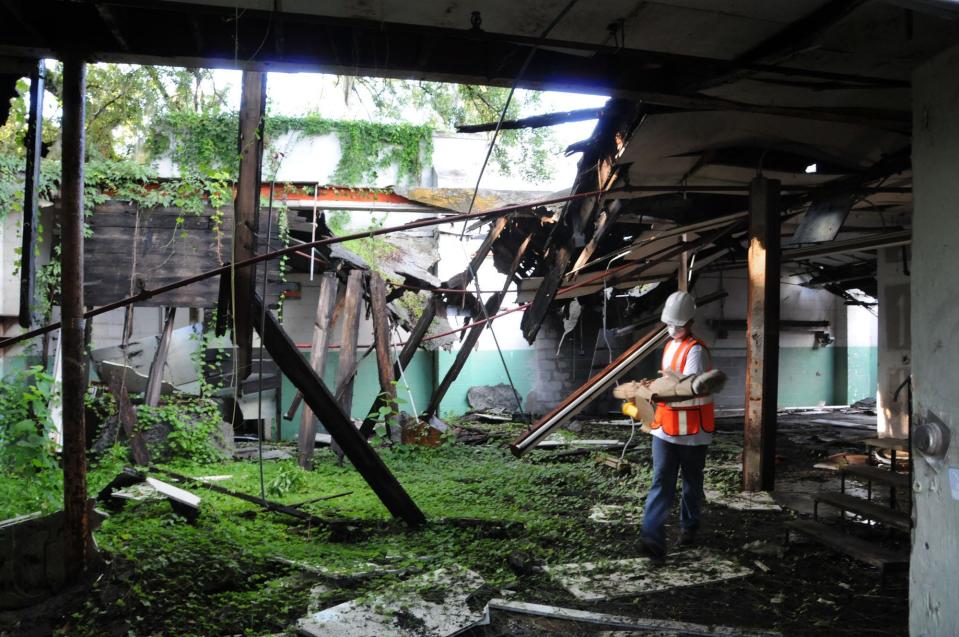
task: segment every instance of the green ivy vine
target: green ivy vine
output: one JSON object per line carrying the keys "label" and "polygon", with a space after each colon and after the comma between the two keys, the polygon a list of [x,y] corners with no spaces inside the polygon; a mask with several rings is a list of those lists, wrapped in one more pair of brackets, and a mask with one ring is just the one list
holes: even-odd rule
{"label": "green ivy vine", "polygon": [[[285,134],[305,136],[337,135],[341,148],[339,163],[332,178],[337,184],[353,186],[375,182],[379,172],[393,165],[397,166],[400,180],[410,183],[418,180],[425,166],[431,163],[433,148],[433,128],[427,125],[389,124],[360,121],[329,120],[315,114],[301,117],[267,116],[265,123],[265,145],[269,146]],[[238,131],[238,113],[203,114],[185,111],[166,113],[158,119],[147,142],[147,150],[152,159],[168,156],[184,172],[193,171],[210,176],[233,177],[237,171],[236,143]]]}

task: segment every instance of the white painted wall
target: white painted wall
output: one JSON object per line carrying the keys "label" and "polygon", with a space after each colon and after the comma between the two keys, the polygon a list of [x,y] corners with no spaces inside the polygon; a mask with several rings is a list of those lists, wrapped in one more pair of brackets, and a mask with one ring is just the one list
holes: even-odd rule
{"label": "white painted wall", "polygon": [[951,431],[952,443],[944,462],[931,464],[920,453],[914,464],[914,524],[910,572],[910,632],[913,637],[959,635],[959,474],[959,337],[959,278],[955,262],[959,251],[959,191],[956,187],[959,159],[959,47],[955,47],[920,66],[913,76],[913,150],[914,198],[911,324],[915,426],[931,411],[944,421]]}
{"label": "white painted wall", "polygon": [[908,392],[904,388],[896,401],[895,393],[911,371],[910,287],[911,276],[906,275],[901,248],[889,248],[878,253],[879,315],[878,386],[877,397],[878,427],[880,436],[903,438],[908,436]]}
{"label": "white painted wall", "polygon": [[[434,146],[432,160],[415,182],[408,184],[401,180],[395,165],[380,171],[374,182],[364,185],[374,187],[401,186],[418,186],[442,188],[474,188],[489,146],[489,137],[485,134],[435,133],[433,140]],[[282,135],[265,151],[263,174],[265,180],[270,178],[269,157],[274,152],[284,153],[276,174],[277,181],[316,182],[322,185],[336,183],[334,175],[340,156],[340,143],[336,134],[313,136],[294,132]],[[483,175],[481,187],[487,189],[529,191],[556,191],[569,188],[575,177],[578,154],[571,157],[558,156],[552,165],[552,171],[545,183],[531,184],[519,175],[505,175],[500,173],[492,160]],[[161,177],[175,177],[180,173],[169,158],[161,158],[153,164]]]}

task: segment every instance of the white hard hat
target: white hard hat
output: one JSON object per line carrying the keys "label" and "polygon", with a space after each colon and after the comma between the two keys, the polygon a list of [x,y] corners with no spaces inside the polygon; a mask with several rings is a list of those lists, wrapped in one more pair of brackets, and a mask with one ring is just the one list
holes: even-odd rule
{"label": "white hard hat", "polygon": [[661,321],[668,325],[677,326],[681,326],[685,325],[694,318],[696,307],[694,298],[689,293],[682,291],[678,291],[671,294],[666,301],[664,308],[661,315]]}

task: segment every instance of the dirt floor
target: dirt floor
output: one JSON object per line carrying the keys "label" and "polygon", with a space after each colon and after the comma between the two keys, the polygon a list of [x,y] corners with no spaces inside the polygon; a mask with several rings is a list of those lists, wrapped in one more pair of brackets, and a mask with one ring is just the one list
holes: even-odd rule
{"label": "dirt floor", "polygon": [[[328,450],[318,450],[317,470],[305,474],[287,459],[264,462],[264,484],[269,497],[289,504],[350,491],[349,495],[304,506],[305,511],[335,521],[322,529],[204,489],[192,489],[204,498],[199,519],[191,526],[161,501],[132,502],[106,520],[96,536],[107,563],[88,588],[80,588],[59,603],[26,611],[0,613],[0,635],[282,635],[309,611],[376,594],[391,584],[437,567],[455,564],[477,571],[488,582],[473,604],[497,597],[628,616],[777,631],[785,635],[907,635],[907,580],[904,573],[880,577],[877,570],[797,538],[785,545],[784,521],[811,511],[810,493],[839,485],[834,473],[811,467],[834,453],[865,451],[860,441],[871,433],[860,424],[846,427],[810,423],[814,419],[835,417],[806,413],[780,416],[776,498],[787,507],[780,511],[743,511],[708,502],[699,542],[752,569],[753,574],[738,579],[603,602],[580,603],[540,568],[545,565],[637,557],[637,526],[649,478],[649,438],[638,432],[626,455],[633,472],[624,476],[597,462],[595,449],[562,448],[532,451],[525,459],[514,459],[505,448],[522,424],[465,422],[468,433],[435,449],[405,446],[382,450],[383,458],[431,521],[424,530],[411,530],[391,519],[350,465],[338,466]],[[725,494],[738,491],[742,420],[723,418],[707,462],[707,489]],[[494,612],[491,624],[467,632],[475,637],[612,634],[604,627]],[[176,464],[175,470],[195,476],[228,475],[219,485],[258,494],[260,473],[256,462],[234,461],[202,465]],[[581,421],[565,438],[627,440],[628,426]],[[908,538],[833,515],[832,521],[893,548],[908,549]],[[595,504],[621,505],[624,517],[601,525],[588,517]],[[116,466],[101,466],[92,473],[92,490],[115,474]],[[675,514],[669,536],[675,541]]]}

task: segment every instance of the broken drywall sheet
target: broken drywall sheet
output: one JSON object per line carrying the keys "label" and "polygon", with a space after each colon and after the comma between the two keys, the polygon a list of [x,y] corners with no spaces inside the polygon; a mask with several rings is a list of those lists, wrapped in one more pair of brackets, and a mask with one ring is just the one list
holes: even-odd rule
{"label": "broken drywall sheet", "polygon": [[472,571],[460,568],[445,568],[396,585],[367,601],[350,601],[309,615],[299,620],[296,626],[297,634],[309,637],[322,637],[330,635],[341,637],[366,637],[372,635],[407,637],[426,635],[441,637],[452,637],[484,620],[484,610],[472,611],[466,602],[469,596],[484,585],[483,577]]}
{"label": "broken drywall sheet", "polygon": [[776,503],[770,493],[765,491],[732,493],[733,494],[724,494],[716,490],[704,489],[707,502],[720,505],[737,510],[750,511],[782,511],[780,505]]}
{"label": "broken drywall sheet", "polygon": [[592,563],[575,563],[545,567],[546,572],[575,597],[582,601],[594,601],[609,600],[676,588],[699,585],[742,577],[752,574],[752,570],[714,551],[700,548],[671,553],[664,564],[657,564],[649,558],[638,558]]}

